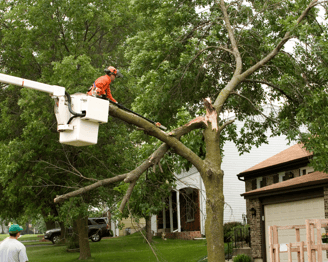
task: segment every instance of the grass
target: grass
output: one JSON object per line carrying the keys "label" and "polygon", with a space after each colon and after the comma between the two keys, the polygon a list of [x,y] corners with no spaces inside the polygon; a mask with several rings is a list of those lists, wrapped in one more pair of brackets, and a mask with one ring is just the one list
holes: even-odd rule
{"label": "grass", "polygon": [[[28,235],[23,235],[17,240],[21,241],[24,245],[28,246],[29,245],[50,245],[53,243],[49,241],[44,242],[40,242],[41,237],[37,237],[43,234],[26,234]],[[5,238],[9,237],[9,234],[0,234],[0,241],[4,240]]]}
{"label": "grass", "polygon": [[[152,251],[139,232],[128,236],[116,238],[103,239],[99,242],[94,243],[90,241],[90,245],[92,257],[89,261],[98,262],[112,261],[119,262],[149,262],[158,262]],[[175,240],[171,239],[163,240],[157,237],[154,237],[152,246],[161,262],[198,262],[207,255],[206,244],[206,240],[189,241],[185,240]],[[47,261],[48,262],[68,262],[77,261],[80,253],[70,253],[66,251],[66,246],[61,245],[57,246],[48,244],[51,242],[31,242],[41,244],[42,246],[37,245],[37,246],[24,242],[27,248],[28,261],[41,262]],[[23,236],[18,240],[33,240],[33,237]],[[0,241],[2,236],[0,235]]]}
{"label": "grass", "polygon": [[[27,235],[20,235],[22,236],[18,239],[21,241],[37,241],[41,239],[39,238],[38,237],[38,234],[25,234]],[[9,237],[9,234],[0,234],[0,241],[4,240],[5,238]],[[40,235],[41,235],[43,234],[39,234]]]}

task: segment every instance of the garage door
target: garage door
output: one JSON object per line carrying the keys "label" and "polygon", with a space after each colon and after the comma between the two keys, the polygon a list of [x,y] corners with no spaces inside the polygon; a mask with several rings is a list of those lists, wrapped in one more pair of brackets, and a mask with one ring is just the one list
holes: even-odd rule
{"label": "garage door", "polygon": [[[268,231],[269,226],[278,225],[276,226],[299,225],[305,225],[305,219],[325,219],[324,204],[324,198],[314,198],[305,200],[283,203],[267,205],[264,206],[265,222],[266,249],[267,261],[270,262],[269,246]],[[296,241],[295,230],[278,230],[278,234],[279,238],[278,240],[280,244],[285,243],[295,243]],[[301,241],[306,241],[306,234],[305,229],[301,229],[300,232],[301,237]],[[288,262],[287,253],[280,254],[281,262]],[[323,251],[323,259],[328,262],[326,254],[326,251]],[[297,257],[296,252],[293,256],[293,261],[297,261]],[[305,251],[304,255],[307,262],[307,254]]]}

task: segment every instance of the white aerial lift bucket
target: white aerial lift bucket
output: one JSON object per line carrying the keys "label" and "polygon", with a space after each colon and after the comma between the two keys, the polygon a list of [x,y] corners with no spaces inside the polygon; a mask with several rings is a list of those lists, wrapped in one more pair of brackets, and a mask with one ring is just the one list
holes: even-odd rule
{"label": "white aerial lift bucket", "polygon": [[76,146],[83,146],[97,144],[99,124],[102,123],[107,123],[108,119],[109,101],[104,99],[96,98],[82,93],[78,93],[71,96],[72,109],[76,112],[86,112],[85,117],[78,117],[70,118],[74,116],[69,112],[68,107],[67,100],[64,98],[59,99],[59,105],[55,104],[55,112],[58,124],[58,130],[60,133],[59,142],[65,144]]}
{"label": "white aerial lift bucket", "polygon": [[55,100],[55,111],[57,122],[57,129],[60,133],[60,137],[59,139],[60,143],[76,146],[83,146],[97,144],[99,124],[102,123],[107,123],[108,119],[109,101],[103,99],[90,96],[82,93],[78,93],[71,96],[66,92],[64,87],[45,84],[0,73],[0,82],[7,84],[11,84],[36,90],[51,94],[53,99]]}

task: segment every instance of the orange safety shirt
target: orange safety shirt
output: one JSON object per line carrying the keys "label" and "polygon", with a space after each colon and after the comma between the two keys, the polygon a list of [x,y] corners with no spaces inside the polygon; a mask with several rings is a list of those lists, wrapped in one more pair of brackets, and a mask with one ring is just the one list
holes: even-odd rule
{"label": "orange safety shirt", "polygon": [[95,90],[99,96],[106,94],[109,99],[114,102],[117,103],[117,102],[113,97],[111,94],[110,86],[111,80],[110,76],[106,75],[99,77],[94,83],[91,89],[87,94],[92,96]]}

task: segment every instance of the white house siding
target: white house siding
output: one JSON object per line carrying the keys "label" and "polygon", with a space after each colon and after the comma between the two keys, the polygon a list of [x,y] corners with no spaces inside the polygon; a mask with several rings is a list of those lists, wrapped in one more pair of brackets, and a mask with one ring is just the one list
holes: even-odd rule
{"label": "white house siding", "polygon": [[238,150],[233,142],[227,142],[224,146],[224,156],[222,162],[222,169],[224,172],[224,193],[226,205],[224,212],[224,222],[238,221],[242,222],[242,215],[246,213],[246,202],[244,198],[239,195],[245,192],[245,182],[239,180],[236,175],[261,162],[274,155],[290,147],[292,145],[287,145],[288,142],[284,136],[270,138],[268,139],[269,143],[263,145],[258,148],[254,147],[250,152],[239,156]]}

